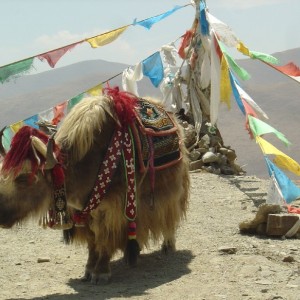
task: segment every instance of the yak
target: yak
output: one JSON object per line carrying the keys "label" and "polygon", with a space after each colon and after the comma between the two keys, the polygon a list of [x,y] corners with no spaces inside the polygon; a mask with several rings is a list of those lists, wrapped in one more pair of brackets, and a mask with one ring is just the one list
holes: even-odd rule
{"label": "yak", "polygon": [[123,251],[126,262],[130,265],[136,265],[139,252],[152,241],[162,242],[162,251],[166,253],[175,251],[175,237],[177,229],[186,216],[189,199],[189,160],[184,141],[184,131],[175,115],[167,111],[155,99],[139,97],[116,88],[105,88],[101,96],[87,96],[74,106],[57,127],[57,131],[50,136],[37,127],[24,126],[14,135],[8,152],[1,146],[4,158],[0,165],[0,227],[9,228],[32,217],[39,219],[45,227],[63,229],[65,242],[84,244],[88,247],[88,256],[83,279],[96,284],[111,278],[110,260],[117,251]]}

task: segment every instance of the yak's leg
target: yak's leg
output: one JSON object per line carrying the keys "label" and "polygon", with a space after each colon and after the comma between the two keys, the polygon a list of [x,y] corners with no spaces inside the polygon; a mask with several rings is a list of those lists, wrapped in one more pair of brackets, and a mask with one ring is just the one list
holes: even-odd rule
{"label": "yak's leg", "polygon": [[173,231],[166,233],[163,233],[163,236],[164,240],[161,247],[162,252],[165,254],[171,253],[175,251],[176,249],[176,245],[175,232]]}
{"label": "yak's leg", "polygon": [[92,275],[91,282],[95,284],[97,284],[103,282],[107,283],[110,279],[111,276],[110,263],[111,256],[104,250],[102,250],[100,254],[97,262],[94,268]]}
{"label": "yak's leg", "polygon": [[83,281],[91,281],[94,270],[98,260],[99,260],[99,252],[95,250],[95,245],[93,242],[89,242],[88,245],[88,258],[87,263],[85,269],[85,273],[83,277],[82,278]]}

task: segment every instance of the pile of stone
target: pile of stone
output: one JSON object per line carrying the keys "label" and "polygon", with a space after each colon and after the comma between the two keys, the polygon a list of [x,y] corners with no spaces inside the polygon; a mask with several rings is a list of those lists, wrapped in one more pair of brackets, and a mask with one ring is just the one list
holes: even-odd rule
{"label": "pile of stone", "polygon": [[197,135],[194,126],[185,121],[181,122],[185,132],[185,144],[190,152],[190,170],[193,171],[197,170],[201,170],[220,175],[220,174],[229,175],[243,175],[246,173],[237,163],[237,157],[235,151],[229,146],[224,146],[223,141],[219,132],[215,133],[211,133],[206,126],[202,126],[200,136],[197,140]]}

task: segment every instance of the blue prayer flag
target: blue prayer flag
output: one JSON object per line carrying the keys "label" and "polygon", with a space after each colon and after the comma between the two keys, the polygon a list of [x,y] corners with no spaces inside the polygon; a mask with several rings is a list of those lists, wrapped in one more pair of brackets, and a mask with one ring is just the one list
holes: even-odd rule
{"label": "blue prayer flag", "polygon": [[266,163],[268,168],[269,175],[272,176],[273,173],[277,181],[283,196],[285,200],[288,204],[300,197],[300,188],[295,185],[274,163],[267,157],[265,156]]}
{"label": "blue prayer flag", "polygon": [[134,20],[133,25],[139,25],[144,27],[148,29],[149,29],[156,23],[167,17],[172,14],[176,11],[184,7],[185,6],[175,6],[174,8],[164,13],[157,16],[152,17],[142,21],[137,22],[136,19]]}
{"label": "blue prayer flag", "polygon": [[164,74],[162,59],[161,60],[160,52],[158,51],[146,59],[142,61],[142,66],[143,74],[148,77],[149,77],[152,83],[155,87],[158,87],[162,80],[163,80]]}
{"label": "blue prayer flag", "polygon": [[230,80],[233,93],[235,99],[240,109],[245,116],[246,114],[245,109],[243,104],[239,93],[237,88],[236,87],[237,81],[235,77],[229,69]]}

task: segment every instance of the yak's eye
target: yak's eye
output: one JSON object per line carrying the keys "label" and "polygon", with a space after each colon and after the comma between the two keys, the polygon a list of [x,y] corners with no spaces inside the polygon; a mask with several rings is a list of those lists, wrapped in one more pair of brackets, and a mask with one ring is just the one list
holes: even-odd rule
{"label": "yak's eye", "polygon": [[14,183],[20,186],[27,186],[31,184],[36,182],[37,177],[28,173],[23,173],[25,174],[21,174],[16,177],[14,181],[16,182]]}

